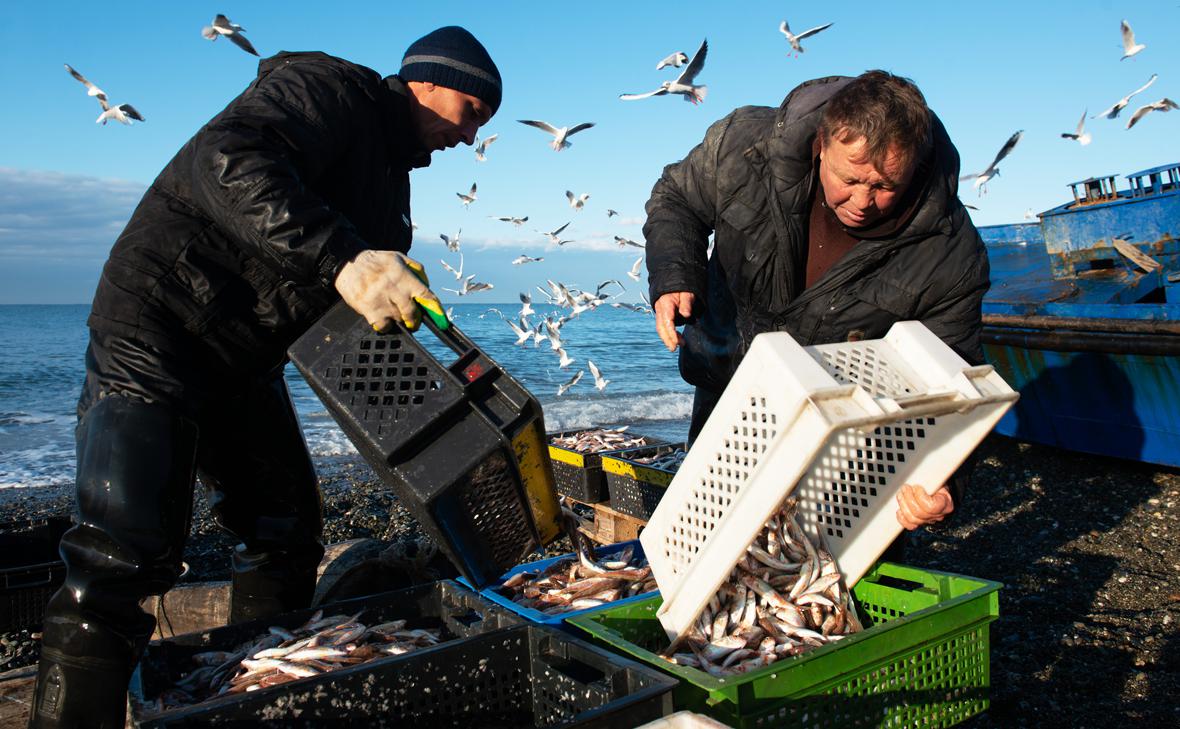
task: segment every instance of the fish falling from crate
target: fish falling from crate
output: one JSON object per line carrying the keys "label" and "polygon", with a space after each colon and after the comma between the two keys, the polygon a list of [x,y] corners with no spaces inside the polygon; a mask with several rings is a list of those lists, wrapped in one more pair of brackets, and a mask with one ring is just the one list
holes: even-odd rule
{"label": "fish falling from crate", "polygon": [[648,445],[647,437],[625,435],[628,425],[616,429],[602,428],[582,431],[561,436],[553,436],[549,442],[554,445],[581,453],[594,453]]}
{"label": "fish falling from crate", "polygon": [[550,615],[593,608],[621,599],[654,591],[657,587],[645,557],[635,555],[632,547],[628,547],[618,554],[601,560],[593,559],[583,539],[575,542],[578,557],[559,560],[541,572],[522,572],[512,576],[497,590],[520,605]]}
{"label": "fish falling from crate", "polygon": [[672,663],[694,667],[718,677],[745,673],[822,646],[863,629],[850,594],[832,556],[822,544],[816,546],[796,522],[796,500],[790,496],[779,513],[769,520],[734,568],[730,576],[713,597],[683,640],[670,646],[664,657]]}
{"label": "fish falling from crate", "polygon": [[318,610],[304,625],[290,631],[276,626],[233,651],[209,651],[192,656],[196,668],[157,698],[157,709],[161,711],[180,706],[196,704],[218,696],[253,691],[394,655],[400,655],[438,644],[442,639],[439,629],[407,629],[407,620],[396,620],[370,626],[358,622],[359,614],[325,616]]}

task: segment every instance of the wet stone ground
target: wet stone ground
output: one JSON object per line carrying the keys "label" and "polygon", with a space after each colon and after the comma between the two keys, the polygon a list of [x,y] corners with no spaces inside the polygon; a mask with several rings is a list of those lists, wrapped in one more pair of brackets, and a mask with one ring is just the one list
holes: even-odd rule
{"label": "wet stone ground", "polygon": [[[1001,582],[1000,619],[991,625],[991,710],[967,723],[970,727],[1044,726],[1107,727],[1115,720],[1140,720],[1151,726],[1180,726],[1180,509],[1180,471],[1077,454],[992,436],[981,448],[971,491],[951,522],[912,534],[906,562]],[[362,461],[341,459],[319,463],[324,500],[325,542],[367,537],[390,542],[419,534],[416,523]],[[184,582],[228,578],[228,558],[233,542],[210,521],[201,493],[194,499],[194,523],[185,558],[191,569]],[[70,498],[64,489],[1,494],[8,518],[70,512]],[[36,645],[27,633],[0,635],[0,670],[29,663]],[[554,545],[555,554],[569,545]]]}

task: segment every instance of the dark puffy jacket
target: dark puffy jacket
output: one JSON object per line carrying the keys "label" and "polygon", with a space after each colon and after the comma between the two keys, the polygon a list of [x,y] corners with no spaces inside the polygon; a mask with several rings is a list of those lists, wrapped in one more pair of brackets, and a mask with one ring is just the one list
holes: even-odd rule
{"label": "dark puffy jacket", "polygon": [[287,347],[339,297],[333,286],[338,269],[363,248],[407,251],[411,243],[409,169],[426,160],[412,132],[406,90],[395,77],[385,80],[372,70],[320,53],[282,53],[261,62],[256,80],[187,142],[153,182],[114,246],[99,283],[88,324],[95,329],[142,341],[183,356],[199,350],[239,372],[262,373],[282,365]]}
{"label": "dark puffy jacket", "polygon": [[[887,238],[862,240],[809,289],[804,289],[807,236],[813,181],[813,142],[824,105],[850,78],[831,77],[805,83],[790,93],[779,108],[743,107],[711,126],[704,139],[685,159],[666,167],[649,200],[645,228],[651,301],[668,292],[691,291],[698,299],[693,321],[686,327],[680,358],[681,373],[689,383],[720,394],[756,333],[785,330],[803,344],[881,338],[897,320],[920,320],[969,362],[980,363],[981,300],[990,283],[986,249],[957,196],[959,157],[940,122],[934,118],[934,149],[923,197],[909,223]],[[714,233],[713,254],[707,257],[709,233]]]}

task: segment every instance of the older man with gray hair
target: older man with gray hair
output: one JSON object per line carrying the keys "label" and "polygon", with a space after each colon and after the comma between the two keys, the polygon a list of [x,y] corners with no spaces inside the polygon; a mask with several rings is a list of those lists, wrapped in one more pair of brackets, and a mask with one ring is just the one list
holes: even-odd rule
{"label": "older man with gray hair", "polygon": [[[743,106],[714,124],[686,158],[665,168],[647,204],[646,236],[650,287],[658,334],[670,351],[679,347],[681,376],[696,387],[690,438],[698,434],[755,335],[784,330],[804,345],[881,338],[897,320],[920,320],[969,362],[980,363],[981,300],[990,285],[986,249],[957,195],[960,156],[913,82],[876,69],[854,78],[828,77],[805,82],[792,91],[778,108]],[[908,530],[943,519],[961,498],[967,467],[932,495],[908,484],[899,496],[897,518]]]}

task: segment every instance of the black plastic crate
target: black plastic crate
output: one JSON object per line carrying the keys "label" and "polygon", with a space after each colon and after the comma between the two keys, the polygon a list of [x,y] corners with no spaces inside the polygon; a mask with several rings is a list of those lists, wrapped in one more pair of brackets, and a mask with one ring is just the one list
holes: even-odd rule
{"label": "black plastic crate", "polygon": [[0,523],[0,632],[18,631],[39,626],[43,618],[47,602],[64,581],[65,567],[59,552],[60,539],[73,523],[66,517],[52,517],[42,519]]}
{"label": "black plastic crate", "polygon": [[655,670],[548,627],[525,625],[486,634],[435,649],[407,654],[402,660],[381,662],[287,684],[287,692],[252,692],[233,704],[179,714],[143,725],[152,727],[239,726],[316,726],[465,727],[542,727],[631,728],[672,712],[672,690],[678,681]]}
{"label": "black plastic crate", "polygon": [[211,711],[227,711],[226,716],[239,716],[234,706],[256,695],[282,694],[302,685],[313,684],[327,677],[353,673],[380,664],[395,663],[436,651],[451,642],[521,624],[523,620],[512,611],[492,603],[468,588],[448,580],[320,606],[324,615],[361,613],[357,620],[369,626],[397,619],[407,619],[407,629],[425,628],[440,629],[443,640],[440,644],[399,656],[392,656],[314,677],[242,694],[229,694],[190,706],[159,711],[157,701],[161,693],[196,668],[192,658],[195,654],[218,650],[229,651],[268,632],[272,625],[292,629],[306,623],[315,610],[310,608],[277,616],[151,642],[131,679],[130,690],[132,717],[136,724],[156,726],[173,718],[202,716]]}
{"label": "black plastic crate", "polygon": [[611,506],[615,510],[645,521],[649,519],[675,475],[676,471],[635,462],[640,458],[664,455],[676,451],[686,451],[687,444],[682,442],[629,449],[604,456],[602,464]]}
{"label": "black plastic crate", "polygon": [[[605,480],[601,464],[603,456],[620,452],[627,449],[619,449],[594,453],[580,453],[571,449],[552,444],[552,439],[575,434],[585,429],[552,432],[546,435],[557,492],[584,503],[596,503],[606,501],[608,497]],[[666,443],[663,439],[632,433],[628,435],[644,437],[650,445]]]}
{"label": "black plastic crate", "polygon": [[378,333],[344,303],[337,304],[291,347],[288,355],[358,450],[470,582],[483,587],[560,534],[558,507],[544,441],[543,413],[535,398],[455,327],[441,331],[427,318],[424,325],[458,356],[453,363],[442,365],[415,336],[398,325],[390,333]]}

